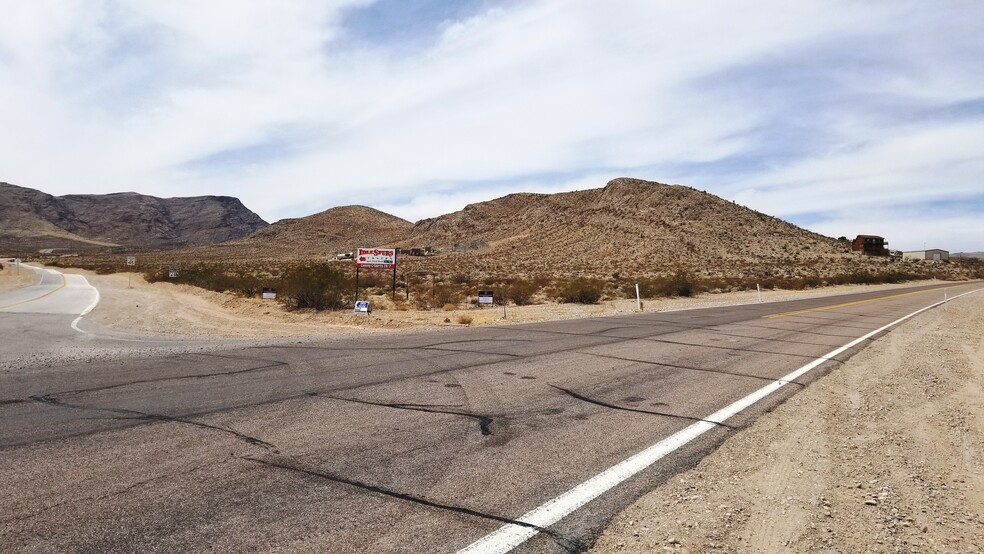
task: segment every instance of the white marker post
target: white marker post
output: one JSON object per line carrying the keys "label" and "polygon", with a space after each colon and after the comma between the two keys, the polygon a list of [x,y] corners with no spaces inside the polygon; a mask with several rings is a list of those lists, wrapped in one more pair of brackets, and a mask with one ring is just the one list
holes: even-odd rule
{"label": "white marker post", "polygon": [[[133,256],[128,256],[126,259],[126,264],[128,268],[135,266],[136,262],[136,258]],[[131,282],[132,274],[132,270],[128,270],[128,288],[132,288]]]}
{"label": "white marker post", "polygon": [[759,284],[757,282],[756,287],[757,287],[758,301],[760,303],[762,303],[761,289]]}
{"label": "white marker post", "polygon": [[14,260],[15,266],[16,275],[19,276],[19,267],[21,262],[22,261],[18,258]]}
{"label": "white marker post", "polygon": [[641,312],[642,310],[639,285],[637,282],[635,285],[636,298],[637,302],[637,310]]}

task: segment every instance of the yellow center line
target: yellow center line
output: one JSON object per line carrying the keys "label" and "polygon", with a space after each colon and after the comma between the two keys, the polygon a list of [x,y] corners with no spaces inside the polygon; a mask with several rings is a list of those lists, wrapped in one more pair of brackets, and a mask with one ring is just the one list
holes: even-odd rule
{"label": "yellow center line", "polygon": [[21,301],[11,304],[3,306],[0,306],[0,310],[4,310],[24,304],[35,301],[39,300],[57,292],[63,288],[67,285],[67,281],[64,274],[60,274],[62,279],[62,284],[58,287],[48,292],[37,297],[26,300]]}
{"label": "yellow center line", "polygon": [[883,300],[936,291],[940,289],[927,289],[929,290],[914,291],[870,299],[854,301],[850,302],[813,308],[774,314],[763,316],[763,318],[778,318],[819,311],[829,310]]}

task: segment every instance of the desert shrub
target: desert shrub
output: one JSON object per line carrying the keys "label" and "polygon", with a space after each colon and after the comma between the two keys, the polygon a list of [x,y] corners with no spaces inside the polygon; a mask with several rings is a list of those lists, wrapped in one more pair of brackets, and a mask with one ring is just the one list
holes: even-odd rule
{"label": "desert shrub", "polygon": [[433,293],[434,294],[433,303],[436,306],[440,305],[441,306],[451,305],[456,306],[461,303],[464,297],[461,291],[454,287],[446,285],[439,285],[434,288]]}
{"label": "desert shrub", "polygon": [[[639,279],[639,297],[650,298],[674,296],[690,297],[697,293],[700,288],[700,284],[697,278],[690,272],[683,270],[679,270],[670,276],[666,277]],[[623,286],[622,293],[628,298],[635,298],[635,283],[629,283]],[[723,288],[723,284],[712,288]]]}
{"label": "desert shrub", "polygon": [[457,309],[457,305],[452,303],[448,303],[443,305],[442,310],[445,311],[453,311]]}
{"label": "desert shrub", "polygon": [[506,298],[518,306],[526,305],[531,303],[535,294],[539,293],[539,288],[534,282],[523,280],[514,280],[506,289],[505,294]]}
{"label": "desert shrub", "polygon": [[381,271],[367,270],[361,270],[359,277],[359,282],[360,288],[369,288],[386,289],[392,287],[392,274]]}
{"label": "desert shrub", "polygon": [[668,296],[675,296],[690,297],[697,293],[698,289],[698,283],[696,277],[688,271],[682,270],[677,270],[667,281],[664,290],[664,294]]}
{"label": "desert shrub", "polygon": [[602,295],[602,288],[598,281],[591,279],[579,278],[559,284],[555,292],[555,296],[559,302],[568,303],[594,304],[599,301]]}
{"label": "desert shrub", "polygon": [[305,264],[289,268],[282,276],[278,299],[289,310],[309,308],[317,310],[336,309],[347,306],[354,294],[354,278],[327,262]]}
{"label": "desert shrub", "polygon": [[181,268],[178,277],[169,278],[167,266],[146,270],[142,273],[148,282],[164,281],[189,285],[218,292],[232,292],[241,296],[250,297],[256,296],[266,284],[272,283],[274,279],[268,278],[264,279],[255,274],[253,269],[244,267],[228,266],[221,264],[192,264]]}
{"label": "desert shrub", "polygon": [[459,315],[457,318],[457,322],[460,324],[468,325],[472,323],[474,319],[470,316],[466,315],[462,314],[464,315]]}

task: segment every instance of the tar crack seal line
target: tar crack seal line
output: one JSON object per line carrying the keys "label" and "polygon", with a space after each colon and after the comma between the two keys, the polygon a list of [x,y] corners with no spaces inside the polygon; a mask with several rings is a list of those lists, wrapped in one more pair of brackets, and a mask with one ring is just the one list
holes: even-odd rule
{"label": "tar crack seal line", "polygon": [[426,405],[406,403],[385,403],[368,401],[364,400],[332,396],[320,393],[310,393],[309,396],[368,405],[423,412],[441,414],[461,416],[477,420],[479,422],[480,430],[483,436],[490,436],[494,434],[491,429],[491,425],[494,419],[490,416],[456,411],[435,409],[430,405]]}
{"label": "tar crack seal line", "polygon": [[178,423],[221,432],[232,435],[246,443],[264,448],[278,453],[277,447],[270,443],[234,430],[178,417],[161,414],[155,414],[119,408],[89,407],[69,404],[48,395],[33,395],[30,399],[44,404],[86,411],[100,411],[120,414],[127,417],[116,418],[122,420],[158,421]]}
{"label": "tar crack seal line", "polygon": [[549,536],[560,546],[570,553],[583,551],[585,545],[576,538],[567,536],[543,527],[502,516],[482,512],[468,508],[445,504],[357,481],[343,477],[284,463],[243,456],[241,459],[271,467],[304,474],[309,476],[347,485],[367,491],[417,504],[495,521],[529,528]]}

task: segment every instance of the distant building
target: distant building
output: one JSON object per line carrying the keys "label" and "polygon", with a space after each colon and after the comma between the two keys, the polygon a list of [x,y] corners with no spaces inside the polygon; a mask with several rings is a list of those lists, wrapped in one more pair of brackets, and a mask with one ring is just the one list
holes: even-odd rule
{"label": "distant building", "polygon": [[903,260],[936,261],[949,261],[949,252],[941,249],[929,249],[922,251],[915,251],[903,252]]}
{"label": "distant building", "polygon": [[881,256],[888,256],[889,252],[887,248],[888,244],[883,237],[872,235],[858,235],[852,243],[852,250],[866,255]]}

